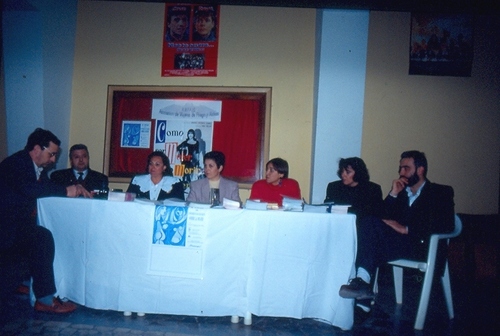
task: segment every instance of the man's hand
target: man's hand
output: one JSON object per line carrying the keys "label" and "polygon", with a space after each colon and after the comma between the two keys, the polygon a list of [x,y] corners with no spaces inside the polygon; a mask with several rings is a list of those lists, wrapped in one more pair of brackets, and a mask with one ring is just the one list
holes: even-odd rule
{"label": "man's hand", "polygon": [[398,194],[405,188],[408,183],[408,181],[406,177],[401,176],[399,179],[397,179],[393,180],[392,185],[392,187],[390,193],[393,197],[397,197]]}
{"label": "man's hand", "polygon": [[382,219],[384,223],[388,225],[397,232],[403,234],[408,234],[408,229],[407,227],[402,225],[396,221],[394,220]]}
{"label": "man's hand", "polygon": [[73,185],[66,187],[67,191],[67,197],[77,197],[82,196],[86,198],[92,198],[92,196],[85,188],[78,184],[77,185]]}

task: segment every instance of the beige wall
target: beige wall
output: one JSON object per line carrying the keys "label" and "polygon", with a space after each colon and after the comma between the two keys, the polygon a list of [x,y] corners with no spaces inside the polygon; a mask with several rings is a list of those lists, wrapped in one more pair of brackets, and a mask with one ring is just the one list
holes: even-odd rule
{"label": "beige wall", "polygon": [[[272,99],[270,157],[281,156],[289,161],[292,176],[299,181],[304,195],[309,195],[309,185],[313,108],[315,9],[274,8],[222,6],[220,16],[220,36],[218,76],[214,78],[168,78],[160,76],[164,3],[99,2],[79,1],[75,58],[70,143],[83,142],[88,144],[92,157],[91,166],[101,171],[103,161],[107,86],[111,84],[132,85],[184,85],[272,87]],[[248,198],[248,191],[241,191],[242,200]]]}
{"label": "beige wall", "polygon": [[[92,155],[92,167],[102,170],[107,85],[140,85],[272,86],[271,136],[270,157],[281,156],[290,162],[291,176],[299,181],[304,197],[309,195],[313,110],[315,9],[221,6],[219,61],[218,78],[165,78],[160,76],[163,17],[164,4],[148,3],[79,1],[71,121],[70,143],[83,142],[88,144]],[[455,189],[456,212],[481,213],[498,213],[500,145],[500,97],[498,36],[491,45],[484,42],[484,37],[490,37],[487,20],[477,20],[473,77],[408,76],[408,54],[410,19],[409,13],[389,12],[371,12],[370,21],[362,152],[374,181],[381,184],[386,193],[396,173],[399,155],[405,149],[419,149],[426,152],[430,163],[429,178],[434,181],[452,185]],[[248,191],[241,191],[242,200],[248,197]]]}
{"label": "beige wall", "polygon": [[474,61],[471,77],[408,76],[408,54],[410,30],[410,14],[394,12],[371,12],[370,18],[367,70],[362,147],[362,154],[370,170],[372,179],[381,184],[385,194],[389,191],[391,182],[397,175],[399,155],[403,150],[416,149],[424,151],[428,155],[429,167],[428,178],[432,181],[452,185],[455,190],[456,211],[468,213],[498,213],[500,145],[500,81],[499,42],[498,31],[500,21],[498,16],[493,23],[489,17],[476,17]]}

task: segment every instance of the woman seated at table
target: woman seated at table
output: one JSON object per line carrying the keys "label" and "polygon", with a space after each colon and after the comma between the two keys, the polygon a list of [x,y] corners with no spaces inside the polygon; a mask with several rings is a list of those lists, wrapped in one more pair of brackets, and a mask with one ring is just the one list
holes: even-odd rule
{"label": "woman seated at table", "polygon": [[349,158],[340,158],[337,175],[341,180],[332,182],[328,184],[326,192],[326,197],[324,201],[326,203],[332,202],[337,205],[350,205],[348,212],[357,215],[356,221],[359,224],[361,218],[368,216],[374,216],[381,217],[383,206],[382,191],[380,185],[369,181],[370,177],[366,166],[363,160],[358,157],[351,157]]}
{"label": "woman seated at table", "polygon": [[241,203],[239,193],[238,184],[221,176],[221,173],[225,164],[225,155],[219,151],[212,151],[204,154],[204,174],[206,178],[203,178],[190,183],[190,191],[186,201],[201,203],[205,203],[215,205],[221,205],[224,198]]}
{"label": "woman seated at table", "polygon": [[276,203],[280,206],[282,206],[283,196],[297,199],[301,199],[301,194],[299,185],[297,181],[288,177],[289,167],[286,160],[279,158],[274,158],[267,162],[265,179],[257,181],[252,185],[250,196],[250,200],[258,200],[269,203]]}
{"label": "woman seated at table", "polygon": [[179,178],[173,177],[173,172],[168,158],[162,151],[155,151],[148,155],[146,170],[147,174],[141,175],[136,175],[132,180],[127,190],[127,192],[135,193],[137,198],[146,198],[152,200],[163,200],[172,198],[184,200],[184,190],[183,185]]}

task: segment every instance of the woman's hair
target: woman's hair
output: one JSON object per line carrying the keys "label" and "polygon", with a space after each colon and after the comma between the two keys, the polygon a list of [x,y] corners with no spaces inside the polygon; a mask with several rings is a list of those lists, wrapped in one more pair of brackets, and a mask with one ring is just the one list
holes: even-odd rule
{"label": "woman's hair", "polygon": [[206,153],[204,156],[204,161],[208,159],[212,159],[216,164],[218,169],[219,167],[225,165],[225,156],[222,152],[218,151],[213,151]]}
{"label": "woman's hair", "polygon": [[266,169],[270,163],[271,164],[272,164],[276,171],[278,171],[278,173],[283,174],[283,178],[288,178],[289,171],[289,167],[287,161],[281,158],[273,158],[266,163]]}
{"label": "woman's hair", "polygon": [[163,172],[163,176],[173,176],[173,171],[170,165],[170,163],[169,159],[164,152],[160,151],[154,151],[148,155],[147,159],[146,172],[150,171],[149,170],[149,164],[150,160],[154,157],[159,157],[161,158],[163,163],[166,167],[165,171]]}
{"label": "woman's hair", "polygon": [[365,183],[369,181],[370,177],[366,166],[364,162],[361,158],[357,157],[352,157],[348,158],[341,158],[339,162],[339,167],[337,173],[338,177],[341,178],[341,175],[344,169],[345,171],[349,166],[353,169],[355,173],[353,179],[356,182],[361,183]]}
{"label": "woman's hair", "polygon": [[189,129],[186,134],[187,139],[189,139],[189,135],[190,133],[193,134],[193,139],[196,140],[196,135],[194,130],[193,129]]}

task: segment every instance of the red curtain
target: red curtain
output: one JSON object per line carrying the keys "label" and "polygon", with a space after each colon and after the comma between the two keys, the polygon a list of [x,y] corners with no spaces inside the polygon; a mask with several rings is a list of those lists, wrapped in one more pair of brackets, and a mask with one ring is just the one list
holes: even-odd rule
{"label": "red curtain", "polygon": [[[250,183],[260,178],[260,161],[262,149],[263,129],[263,123],[260,111],[260,100],[234,99],[224,99],[222,103],[222,112],[221,121],[214,123],[212,150],[222,151],[226,157],[226,162],[223,173],[225,177],[236,180],[241,183]],[[153,149],[154,133],[154,122],[151,118],[152,97],[119,97],[115,97],[112,122],[109,177],[129,177],[146,171],[147,157]],[[125,148],[121,147],[121,132],[123,120],[144,121],[150,121],[152,130],[149,149]]]}

